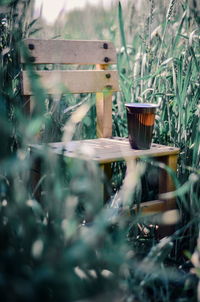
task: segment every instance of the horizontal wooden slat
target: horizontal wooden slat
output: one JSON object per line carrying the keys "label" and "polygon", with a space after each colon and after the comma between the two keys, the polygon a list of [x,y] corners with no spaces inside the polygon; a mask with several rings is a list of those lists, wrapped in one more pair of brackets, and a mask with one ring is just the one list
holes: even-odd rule
{"label": "horizontal wooden slat", "polygon": [[176,209],[176,203],[170,203],[169,205],[168,201],[158,200],[151,200],[153,201],[149,201],[143,202],[138,205],[134,205],[131,209],[128,207],[123,209],[122,212],[123,214],[131,216],[131,212],[134,211],[136,214],[139,210],[143,215],[151,215],[159,213],[164,212],[167,210],[171,210]]}
{"label": "horizontal wooden slat", "polygon": [[[139,208],[143,214],[153,214],[162,212],[166,211],[166,201],[158,200],[152,200],[154,201],[149,201],[141,203]],[[171,209],[175,209],[176,207],[176,205],[174,203],[172,206],[171,204]],[[137,206],[136,206],[134,208],[137,212]]]}
{"label": "horizontal wooden slat", "polygon": [[[115,64],[117,61],[116,55],[116,51],[113,43],[107,41],[67,40],[59,40],[51,39],[53,40],[30,39],[26,39],[25,42],[29,49],[31,57],[34,57],[34,63],[39,64]],[[21,59],[22,63],[26,63],[23,57]]]}
{"label": "horizontal wooden slat", "polygon": [[[166,224],[173,224],[178,221],[177,220],[179,216],[179,212],[177,208],[176,202],[167,201],[159,200],[151,200],[153,201],[148,201],[140,203],[139,205],[135,205],[131,208],[127,207],[122,208],[120,211],[121,215],[126,216],[132,216],[134,210],[134,213],[140,213],[144,216],[151,216],[152,221],[152,223],[159,223],[159,225]],[[167,220],[166,217],[163,221],[163,216],[162,216],[165,212],[169,215]]]}
{"label": "horizontal wooden slat", "polygon": [[[75,93],[80,93],[101,92],[107,88],[113,91],[119,91],[118,79],[118,75],[117,71],[98,71],[94,70],[80,71],[78,70],[74,71],[59,71],[53,70],[55,71],[38,71],[37,73],[41,80],[41,84],[46,90],[47,94],[51,94],[68,93],[66,92]],[[26,71],[22,72],[23,82],[23,95],[32,95],[30,80]],[[109,78],[105,75],[109,74]]]}
{"label": "horizontal wooden slat", "polygon": [[[101,139],[94,139],[78,141],[72,141],[66,144],[61,142],[57,143],[50,143],[49,145],[54,153],[60,154],[64,151],[64,155],[68,157],[77,158],[90,159],[95,161],[101,164],[122,161],[125,159],[137,159],[144,156],[147,157],[162,157],[169,156],[173,154],[175,155],[179,153],[179,149],[178,148],[161,145],[156,144],[152,144],[151,148],[147,150],[137,150],[131,149],[128,140],[123,138],[118,139],[99,138]],[[41,149],[43,145],[35,145],[31,148]]]}

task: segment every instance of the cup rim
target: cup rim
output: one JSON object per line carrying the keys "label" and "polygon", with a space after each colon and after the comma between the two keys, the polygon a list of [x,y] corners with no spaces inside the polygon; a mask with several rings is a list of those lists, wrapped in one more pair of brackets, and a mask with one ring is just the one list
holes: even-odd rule
{"label": "cup rim", "polygon": [[125,103],[126,108],[127,107],[138,108],[146,108],[144,109],[153,108],[158,108],[159,106],[159,104],[151,103]]}

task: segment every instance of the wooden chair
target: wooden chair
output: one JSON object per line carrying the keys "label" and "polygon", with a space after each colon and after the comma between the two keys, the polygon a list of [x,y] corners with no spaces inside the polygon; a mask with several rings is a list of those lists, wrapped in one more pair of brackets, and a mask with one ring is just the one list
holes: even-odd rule
{"label": "wooden chair", "polygon": [[[64,145],[63,142],[48,144],[54,153],[61,154],[64,147],[64,155],[75,158],[81,156],[77,152],[83,144],[90,147],[94,150],[93,160],[101,165],[105,173],[109,174],[110,163],[130,159],[138,159],[142,157],[152,157],[160,162],[169,166],[172,170],[176,171],[177,167],[177,157],[179,152],[178,148],[154,144],[153,143],[150,150],[135,150],[131,149],[127,138],[112,138],[112,92],[119,91],[118,76],[117,70],[109,69],[110,66],[117,63],[117,58],[115,48],[111,42],[103,41],[46,40],[32,39],[28,39],[24,41],[28,47],[32,64],[62,64],[95,65],[96,68],[92,70],[67,70],[37,71],[43,86],[46,90],[48,94],[55,94],[60,93],[59,87],[65,87],[72,93],[96,93],[97,131],[97,135],[98,139],[93,139],[81,141],[72,141]],[[141,203],[142,213],[156,213],[176,208],[176,204],[173,198],[168,200],[159,200]],[[174,185],[170,176],[164,170],[160,172],[159,193],[174,191]],[[26,71],[22,72],[23,93],[26,98],[28,112],[30,112],[31,103],[29,98],[32,94],[30,82]],[[22,58],[22,63],[26,63],[23,57]],[[39,148],[41,146],[34,146]]]}

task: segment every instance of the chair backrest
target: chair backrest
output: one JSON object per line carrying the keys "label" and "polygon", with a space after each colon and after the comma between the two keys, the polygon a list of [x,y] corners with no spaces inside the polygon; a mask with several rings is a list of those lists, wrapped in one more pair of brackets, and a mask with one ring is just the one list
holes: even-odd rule
{"label": "chair backrest", "polygon": [[[119,91],[118,78],[117,70],[109,70],[109,65],[117,63],[116,51],[113,43],[105,41],[69,40],[58,40],[26,39],[25,42],[29,51],[30,56],[28,61],[34,64],[64,64],[74,64],[79,65],[78,70],[37,70],[42,85],[46,90],[48,94],[54,94],[70,92],[71,93],[96,93],[97,128],[97,133],[98,137],[112,137],[112,92]],[[27,71],[23,69],[22,74],[22,92],[24,96],[29,97],[32,95],[30,81]],[[95,65],[95,69],[85,70],[86,69],[80,70],[80,65]],[[25,64],[26,63],[23,55],[21,58],[21,63]],[[63,89],[65,86],[65,92]]]}

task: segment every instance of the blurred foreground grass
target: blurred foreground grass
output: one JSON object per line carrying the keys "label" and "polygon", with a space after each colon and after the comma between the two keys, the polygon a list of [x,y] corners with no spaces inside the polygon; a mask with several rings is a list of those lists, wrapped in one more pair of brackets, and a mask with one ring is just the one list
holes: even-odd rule
{"label": "blurred foreground grass", "polygon": [[[30,8],[34,2],[17,0],[9,3],[8,11],[0,13],[0,27],[1,33],[0,50],[1,54],[0,71],[0,139],[0,292],[2,301],[74,301],[78,299],[90,299],[94,302],[97,296],[102,301],[110,300],[117,301],[142,301],[198,301],[199,253],[199,242],[196,246],[199,230],[199,138],[200,134],[199,117],[200,112],[199,105],[200,92],[199,79],[200,60],[199,53],[199,14],[196,1],[184,1],[180,4],[165,1],[166,5],[152,0],[145,4],[145,14],[141,17],[138,6],[130,2],[123,8],[120,3],[109,11],[91,7],[88,11],[75,11],[51,28],[42,23],[42,29],[37,32],[36,27],[42,21],[31,21]],[[113,118],[114,124],[113,135],[127,136],[124,102],[134,101],[159,102],[160,106],[156,121],[154,141],[165,144],[170,144],[181,148],[176,192],[178,204],[181,210],[181,220],[177,223],[174,235],[158,242],[155,225],[145,217],[139,215],[123,216],[116,205],[130,206],[133,202],[138,203],[141,199],[141,177],[145,168],[143,164],[131,165],[123,186],[119,189],[125,169],[123,164],[113,167],[115,189],[116,193],[113,197],[112,207],[101,207],[101,198],[98,193],[98,189],[103,180],[97,166],[88,161],[75,161],[54,156],[47,150],[41,151],[42,163],[42,173],[40,182],[43,186],[42,204],[35,199],[30,184],[30,169],[32,162],[26,145],[36,141],[35,135],[42,126],[44,141],[61,139],[63,132],[63,128],[78,105],[89,104],[92,109],[74,129],[74,138],[94,137],[95,112],[93,100],[86,96],[63,96],[59,103],[52,99],[47,100],[39,81],[33,81],[37,102],[34,115],[30,118],[25,115],[23,109],[23,100],[20,94],[20,67],[18,57],[22,39],[33,34],[50,38],[61,33],[63,38],[96,38],[113,40],[118,50],[118,69],[120,74],[121,92],[113,99]],[[78,28],[75,35],[73,32],[79,23],[70,21],[74,18],[81,20],[83,15],[87,17],[87,22],[92,25],[93,34]],[[147,176],[147,191],[150,190],[148,182],[156,172]],[[131,175],[133,181],[126,186]]]}

